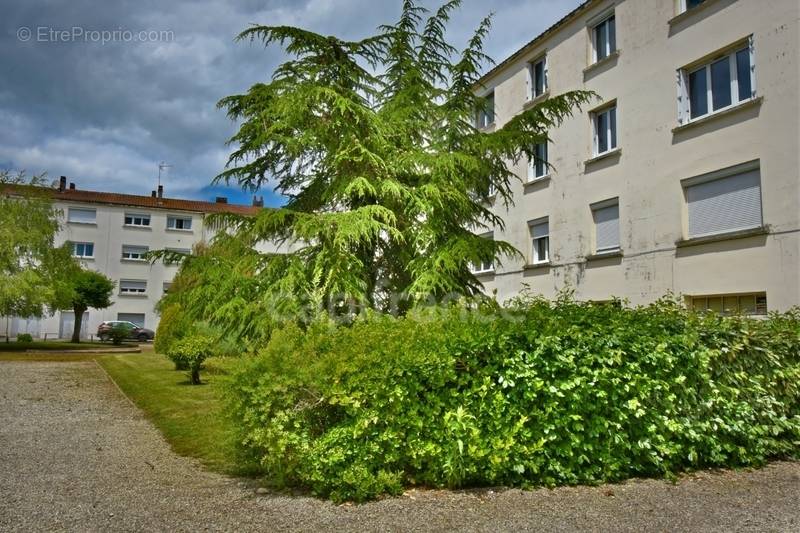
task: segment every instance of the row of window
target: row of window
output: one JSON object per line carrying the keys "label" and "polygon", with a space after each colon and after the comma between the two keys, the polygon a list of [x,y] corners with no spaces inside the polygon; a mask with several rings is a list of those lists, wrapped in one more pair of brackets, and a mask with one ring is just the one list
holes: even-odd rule
{"label": "row of window", "polygon": [[[118,284],[119,288],[119,294],[123,295],[142,296],[146,294],[148,284],[147,280],[141,280],[121,279]],[[168,292],[171,286],[171,282],[164,282],[162,286],[162,290],[165,295]]]}
{"label": "row of window", "polygon": [[[78,208],[69,207],[67,222],[77,224],[96,224],[96,209]],[[125,213],[123,219],[123,226],[147,228],[151,227],[151,217],[149,214],[131,213]],[[192,228],[192,218],[189,216],[171,215],[167,217],[166,228],[170,230],[177,230],[190,231]]]}
{"label": "row of window", "polygon": [[[751,35],[745,40],[734,43],[705,59],[678,69],[678,122],[682,125],[711,114],[718,113],[756,98],[756,79],[753,40]],[[616,100],[591,114],[593,145],[593,156],[602,155],[617,148],[617,117]],[[593,56],[595,62],[603,60],[616,51],[616,20],[613,12],[591,27]],[[527,99],[531,101],[546,96],[549,87],[547,57],[543,55],[529,63],[527,70],[528,90]],[[486,128],[495,122],[495,104],[494,91],[490,91],[484,98],[483,107],[477,111],[475,122],[478,128]],[[702,3],[689,1],[681,5],[682,10],[690,9]]]}
{"label": "row of window", "polygon": [[[124,245],[123,243],[122,248],[121,259],[132,261],[146,261],[145,255],[149,251],[149,247],[136,245]],[[84,259],[94,259],[94,242],[72,242],[73,252],[73,257]],[[169,248],[168,246],[167,250],[184,254],[189,254],[192,252],[188,249],[180,248]]]}
{"label": "row of window", "polygon": [[[759,228],[763,227],[759,161],[753,161],[705,175],[687,179],[682,184],[685,201],[687,224],[686,232],[690,240]],[[593,251],[594,255],[613,254],[621,251],[620,238],[620,214],[618,197],[590,205],[593,221]],[[529,262],[534,265],[550,263],[549,217],[544,217],[528,222],[530,234]],[[488,262],[472,267],[475,273],[493,272],[493,265]]]}

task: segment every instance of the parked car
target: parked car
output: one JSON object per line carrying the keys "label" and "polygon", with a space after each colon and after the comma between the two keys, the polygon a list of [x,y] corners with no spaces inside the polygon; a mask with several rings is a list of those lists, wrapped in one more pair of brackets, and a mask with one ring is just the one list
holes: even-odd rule
{"label": "parked car", "polygon": [[141,342],[145,342],[154,338],[154,331],[143,327],[128,321],[104,321],[99,325],[97,334],[101,341],[104,341],[110,339],[110,332],[112,328],[118,325],[124,325],[130,330],[129,338],[137,340]]}

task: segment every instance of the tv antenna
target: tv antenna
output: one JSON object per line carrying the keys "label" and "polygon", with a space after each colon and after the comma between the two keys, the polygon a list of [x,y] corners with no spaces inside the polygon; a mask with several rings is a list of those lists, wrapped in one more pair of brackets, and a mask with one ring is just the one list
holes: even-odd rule
{"label": "tv antenna", "polygon": [[161,185],[161,181],[162,171],[167,169],[172,168],[172,165],[167,164],[163,161],[161,161],[158,165],[158,184],[159,188]]}

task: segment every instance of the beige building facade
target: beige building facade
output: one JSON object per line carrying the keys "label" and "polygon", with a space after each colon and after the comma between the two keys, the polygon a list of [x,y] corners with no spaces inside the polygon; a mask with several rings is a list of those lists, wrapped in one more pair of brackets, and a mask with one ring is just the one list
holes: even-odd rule
{"label": "beige building facade", "polygon": [[520,179],[512,185],[514,204],[507,209],[498,199],[493,208],[505,220],[505,229],[496,228],[492,237],[510,242],[525,254],[525,260],[510,259],[482,268],[478,278],[503,301],[525,288],[551,298],[567,287],[581,300],[627,299],[632,305],[648,303],[670,292],[680,294],[690,306],[755,314],[800,306],[800,32],[800,3],[796,0],[590,0],[494,68],[482,80],[484,96],[493,95],[494,110],[482,119],[487,130],[498,127],[542,98],[578,89],[594,91],[599,98],[549,134],[553,142],[539,150],[550,166],[522,161],[513,169]]}

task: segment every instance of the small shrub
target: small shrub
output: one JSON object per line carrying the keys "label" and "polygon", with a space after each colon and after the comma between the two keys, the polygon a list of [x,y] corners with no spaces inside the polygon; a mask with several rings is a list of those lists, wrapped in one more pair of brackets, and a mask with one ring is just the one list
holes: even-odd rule
{"label": "small shrub", "polygon": [[205,359],[211,356],[214,339],[208,336],[198,334],[194,334],[173,342],[170,346],[167,354],[177,367],[188,369],[191,383],[195,385],[200,384],[200,369]]}
{"label": "small shrub", "polygon": [[400,318],[366,315],[347,328],[319,322],[304,330],[292,325],[277,331],[257,356],[241,358],[231,374],[229,400],[246,450],[257,457],[275,484],[301,486],[336,500],[362,500],[401,491],[404,485],[455,487],[482,485],[529,486],[602,483],[638,476],[669,476],[680,471],[700,468],[760,465],[770,458],[800,454],[800,312],[771,316],[767,321],[696,314],[669,300],[634,309],[585,304],[566,300],[523,299],[504,309],[472,311],[457,307]]}
{"label": "small shrub", "polygon": [[114,345],[121,345],[126,339],[130,338],[132,329],[128,324],[118,323],[113,326],[109,332],[109,336],[111,340]]}
{"label": "small shrub", "polygon": [[22,333],[17,336],[17,341],[18,343],[29,344],[33,342],[33,338],[30,334],[26,333]]}

